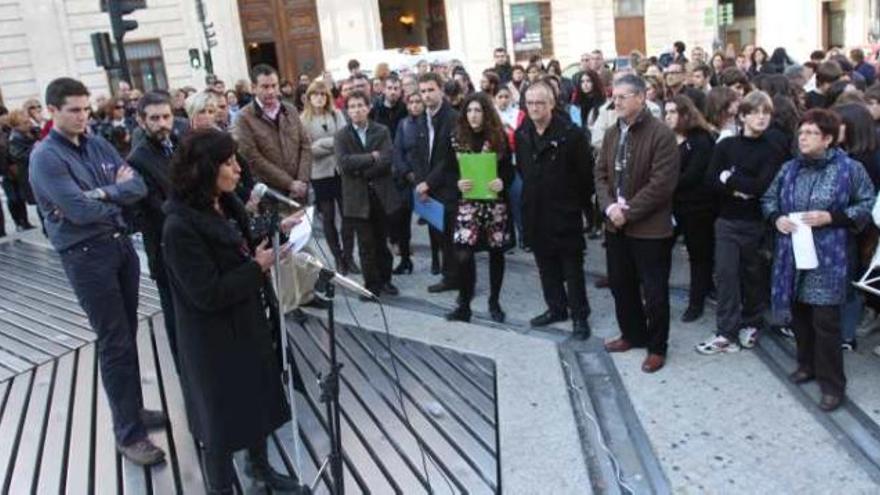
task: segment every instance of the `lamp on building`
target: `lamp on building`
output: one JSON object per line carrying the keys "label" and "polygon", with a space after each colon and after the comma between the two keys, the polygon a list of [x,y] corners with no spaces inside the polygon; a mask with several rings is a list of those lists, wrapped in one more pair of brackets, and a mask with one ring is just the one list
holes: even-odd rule
{"label": "lamp on building", "polygon": [[399,22],[407,31],[411,33],[414,27],[415,21],[415,17],[411,14],[404,14],[399,17]]}

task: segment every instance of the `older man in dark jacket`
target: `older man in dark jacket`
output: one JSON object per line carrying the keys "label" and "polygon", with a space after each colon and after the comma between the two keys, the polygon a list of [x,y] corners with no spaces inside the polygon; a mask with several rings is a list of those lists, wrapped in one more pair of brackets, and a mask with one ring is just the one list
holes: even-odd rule
{"label": "older man in dark jacket", "polygon": [[387,244],[387,216],[395,212],[402,204],[392,180],[391,167],[393,148],[389,132],[386,127],[369,120],[370,101],[366,94],[356,91],[346,98],[346,110],[351,122],[335,135],[335,152],[342,174],[343,220],[349,222],[357,236],[363,273],[366,287],[377,296],[381,294],[398,295],[399,291],[391,282],[393,258]]}
{"label": "older man in dark jacket", "polygon": [[673,235],[672,214],[673,198],[679,175],[679,159],[675,136],[669,128],[652,116],[645,106],[646,85],[642,79],[633,75],[625,75],[615,82],[612,95],[619,121],[606,133],[596,167],[596,191],[601,210],[605,213],[608,275],[622,336],[605,344],[608,352],[624,352],[633,347],[648,347],[648,355],[641,367],[644,372],[653,373],[664,366],[670,324],[669,281]]}
{"label": "older man in dark jacket", "polygon": [[592,153],[584,134],[570,122],[553,113],[555,98],[553,89],[544,81],[529,86],[525,98],[529,117],[516,132],[516,162],[523,176],[523,220],[525,243],[532,247],[540,275],[547,311],[531,320],[532,326],[542,326],[567,319],[570,311],[575,338],[588,339],[591,332],[587,321],[590,311],[586,291],[583,267],[585,247],[582,214],[593,193],[592,168]]}
{"label": "older man in dark jacket", "polygon": [[459,177],[458,165],[452,145],[452,137],[459,115],[444,98],[442,77],[435,73],[426,73],[419,78],[419,89],[425,108],[425,116],[420,119],[418,146],[414,154],[413,167],[417,194],[423,198],[431,197],[444,204],[444,232],[431,228],[432,241],[442,247],[442,281],[427,288],[429,292],[440,292],[457,289],[457,269],[453,241],[453,231],[460,193],[457,184]]}

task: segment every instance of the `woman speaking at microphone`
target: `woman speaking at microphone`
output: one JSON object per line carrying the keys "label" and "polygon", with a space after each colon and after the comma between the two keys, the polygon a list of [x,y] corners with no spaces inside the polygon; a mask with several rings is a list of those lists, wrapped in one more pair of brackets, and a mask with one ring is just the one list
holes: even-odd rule
{"label": "woman speaking at microphone", "polygon": [[[273,329],[267,316],[267,302],[274,298],[267,276],[275,255],[267,243],[253,237],[244,205],[234,193],[241,171],[235,157],[236,143],[230,135],[215,129],[195,130],[184,139],[173,159],[171,169],[173,192],[165,207],[167,216],[163,232],[163,248],[175,306],[181,380],[191,433],[204,445],[204,468],[208,492],[212,494],[233,494],[233,451],[248,448],[246,473],[272,489],[298,492],[301,488],[295,479],[275,472],[268,462],[266,437],[291,418],[283,387],[281,370],[273,344]],[[282,222],[282,229],[296,222],[291,218]]]}

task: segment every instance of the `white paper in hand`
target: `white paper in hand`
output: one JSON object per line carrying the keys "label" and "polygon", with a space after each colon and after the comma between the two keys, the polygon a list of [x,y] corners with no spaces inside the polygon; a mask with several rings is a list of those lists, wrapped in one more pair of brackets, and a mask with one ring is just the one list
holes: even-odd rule
{"label": "white paper in hand", "polygon": [[312,222],[314,218],[314,206],[310,206],[306,208],[303,220],[292,228],[290,232],[287,244],[287,248],[294,253],[301,251],[311,238],[312,230]]}
{"label": "white paper in hand", "polygon": [[791,234],[792,238],[792,247],[794,255],[795,265],[797,270],[810,270],[818,268],[818,259],[812,234],[812,230],[810,226],[804,224],[801,218],[801,212],[788,214],[788,218],[797,225],[796,231]]}

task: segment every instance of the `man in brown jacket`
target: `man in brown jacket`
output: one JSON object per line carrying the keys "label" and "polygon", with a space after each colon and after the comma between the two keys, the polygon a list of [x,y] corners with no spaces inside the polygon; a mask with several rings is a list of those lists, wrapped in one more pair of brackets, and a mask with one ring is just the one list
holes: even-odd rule
{"label": "man in brown jacket", "polygon": [[278,73],[273,67],[263,64],[253,67],[252,78],[255,94],[255,100],[241,110],[236,120],[233,133],[239,144],[241,154],[250,165],[255,177],[276,190],[288,192],[293,199],[303,202],[307,197],[312,161],[310,141],[294,106],[281,100],[280,95]]}
{"label": "man in brown jacket", "polygon": [[596,191],[601,209],[605,213],[608,279],[615,302],[616,316],[623,336],[606,343],[607,352],[624,352],[634,347],[647,347],[648,353],[641,370],[650,374],[664,366],[670,322],[669,280],[673,239],[672,204],[679,173],[679,161],[676,140],[671,130],[652,116],[645,106],[646,83],[636,75],[624,75],[614,83],[612,98],[619,121],[606,133],[595,171]]}

